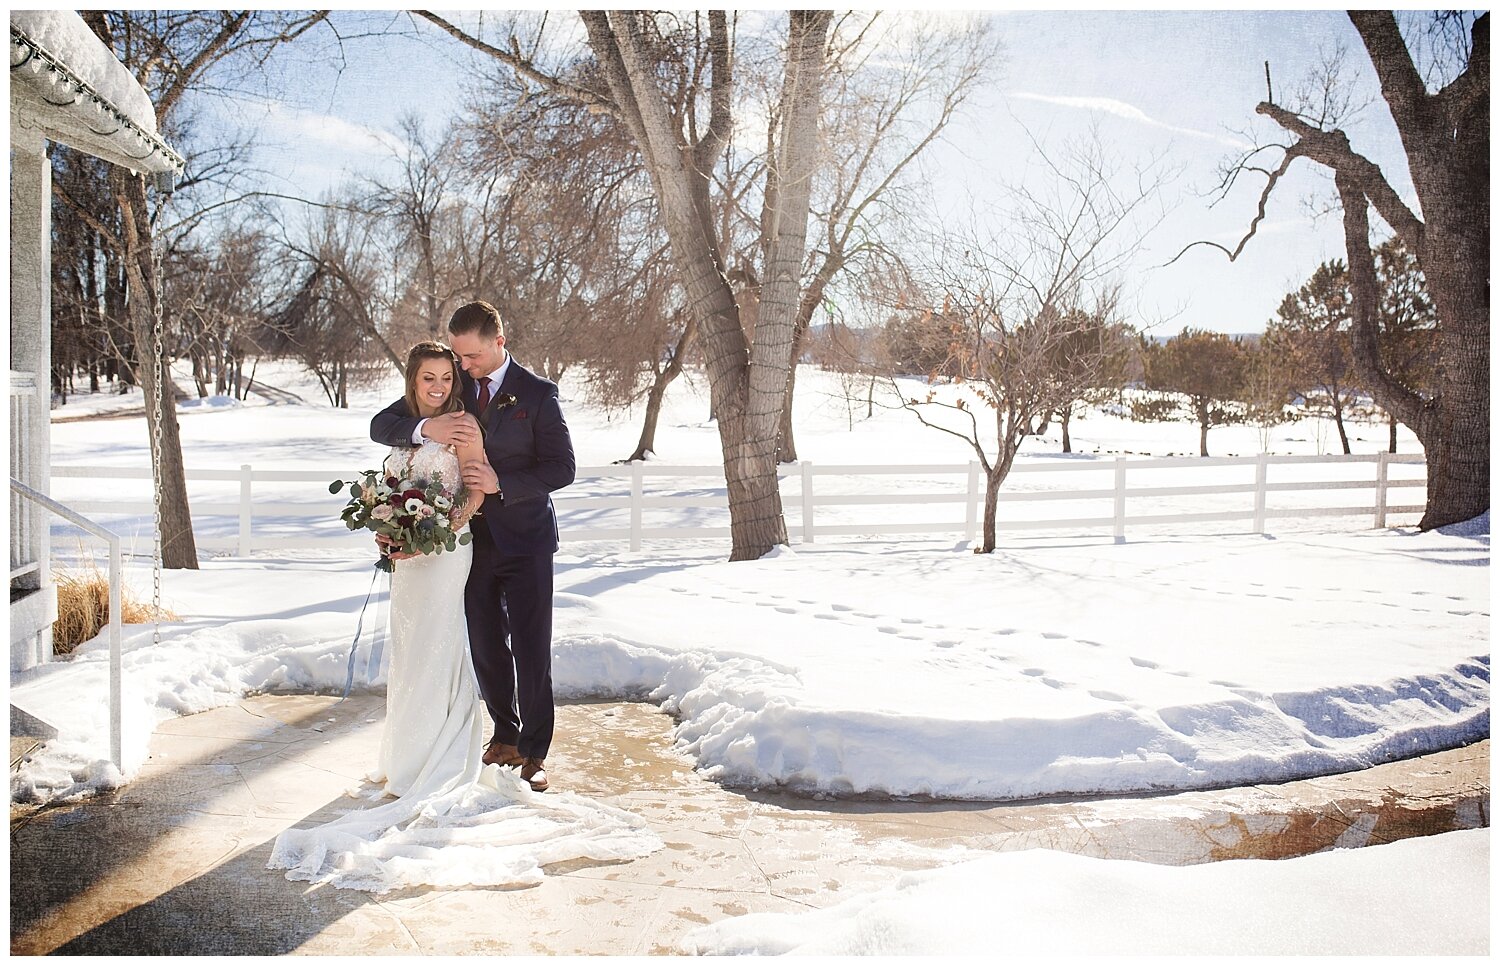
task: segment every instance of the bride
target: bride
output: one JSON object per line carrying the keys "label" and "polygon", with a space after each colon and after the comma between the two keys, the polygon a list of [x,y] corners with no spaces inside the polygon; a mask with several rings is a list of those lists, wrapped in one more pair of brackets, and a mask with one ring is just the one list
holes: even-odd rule
{"label": "bride", "polygon": [[[286,829],[277,837],[267,868],[287,869],[287,878],[379,892],[422,885],[446,887],[528,884],[541,880],[541,865],[566,859],[622,860],[648,854],[660,844],[635,815],[569,794],[538,796],[513,772],[482,763],[484,712],[468,647],[463,594],[474,551],[468,543],[451,551],[424,556],[396,554],[390,594],[390,656],[386,715],[376,767],[368,777],[396,800],[350,812],[322,826]],[[463,411],[459,360],[449,346],[429,341],[412,346],[404,366],[407,410],[426,418]],[[430,440],[415,448],[393,448],[383,464],[386,474],[400,479],[437,478],[456,491],[461,485],[460,460],[484,458],[481,441],[456,449]],[[484,498],[475,490],[452,513],[453,530],[461,534]]]}

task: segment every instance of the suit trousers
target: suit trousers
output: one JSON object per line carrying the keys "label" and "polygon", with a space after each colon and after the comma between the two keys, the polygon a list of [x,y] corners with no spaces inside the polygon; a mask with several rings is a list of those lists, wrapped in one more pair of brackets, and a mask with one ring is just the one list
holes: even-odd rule
{"label": "suit trousers", "polygon": [[473,663],[480,691],[494,724],[494,742],[517,745],[522,756],[546,758],[554,731],[554,704],[550,669],[553,601],[553,554],[507,555],[498,553],[482,517],[473,524],[473,562],[465,590],[465,608]]}

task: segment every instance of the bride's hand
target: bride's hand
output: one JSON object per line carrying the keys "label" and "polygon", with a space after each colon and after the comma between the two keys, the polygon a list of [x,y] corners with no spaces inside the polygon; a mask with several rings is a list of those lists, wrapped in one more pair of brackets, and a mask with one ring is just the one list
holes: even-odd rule
{"label": "bride's hand", "polygon": [[376,537],[377,544],[381,553],[394,561],[416,558],[420,554],[399,551],[392,549],[395,545],[383,534],[377,534]]}

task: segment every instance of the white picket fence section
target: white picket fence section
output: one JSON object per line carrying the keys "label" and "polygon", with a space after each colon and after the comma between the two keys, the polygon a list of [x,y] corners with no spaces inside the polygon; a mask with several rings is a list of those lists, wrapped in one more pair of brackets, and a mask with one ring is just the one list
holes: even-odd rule
{"label": "white picket fence section", "polygon": [[[1268,520],[1293,517],[1366,516],[1375,528],[1385,527],[1390,515],[1422,512],[1421,502],[1393,503],[1392,490],[1425,488],[1425,462],[1422,454],[1227,457],[1034,459],[1017,462],[999,495],[1000,534],[1026,530],[1102,530],[1122,541],[1130,528],[1246,521],[1248,530],[1264,534]],[[979,536],[984,482],[979,464],[893,465],[836,465],[804,462],[782,466],[780,475],[789,536],[808,544],[825,537],[868,535]],[[729,537],[723,467],[638,463],[579,467],[575,484],[554,495],[564,542],[622,541],[635,551],[646,541]],[[336,518],[347,497],[326,492],[331,480],[355,478],[350,469],[257,470],[245,463],[237,469],[187,469],[187,481],[208,483],[213,491],[189,496],[199,549],[247,555],[260,550],[369,546],[369,534],[348,532]],[[67,502],[80,513],[129,515],[150,526],[150,499],[97,499],[90,496],[125,488],[111,481],[150,481],[149,468],[53,465],[54,491],[69,486],[61,481],[88,481]],[[1027,486],[1031,474],[1091,473],[1108,477],[1107,487]],[[1371,491],[1355,505],[1308,503],[1310,493]],[[1039,510],[1016,516],[1012,506],[1064,502],[1073,515],[1049,516]],[[850,519],[855,507],[881,507],[878,522]],[[1172,485],[1142,485],[1142,479],[1164,470],[1172,471]],[[1391,477],[1391,466],[1423,466],[1423,476]],[[646,515],[680,517],[666,525],[647,525]],[[834,478],[865,492],[831,492]],[[1217,481],[1188,485],[1179,483],[1183,474]],[[1238,468],[1247,478],[1239,482],[1222,482]],[[952,518],[932,509],[957,504]],[[599,517],[615,517],[617,525],[601,526]],[[693,521],[694,515],[716,518],[712,524]]]}

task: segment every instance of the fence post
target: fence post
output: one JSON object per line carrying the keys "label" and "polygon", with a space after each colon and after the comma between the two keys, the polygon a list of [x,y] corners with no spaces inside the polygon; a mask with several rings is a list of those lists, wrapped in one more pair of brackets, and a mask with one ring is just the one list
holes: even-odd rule
{"label": "fence post", "polygon": [[252,506],[252,468],[250,464],[242,464],[240,468],[240,510],[239,519],[238,554],[242,557],[250,556],[251,550]]}
{"label": "fence post", "polygon": [[814,543],[813,473],[811,461],[802,461],[801,466],[803,531],[802,538],[804,543]]}
{"label": "fence post", "polygon": [[1268,453],[1262,452],[1257,456],[1256,469],[1254,503],[1253,529],[1255,533],[1263,535],[1265,531],[1268,465]]}
{"label": "fence post", "polygon": [[643,461],[636,460],[631,462],[631,476],[630,491],[631,495],[630,512],[630,550],[635,551],[641,550],[642,530],[643,486]]}
{"label": "fence post", "polygon": [[1374,517],[1374,527],[1379,530],[1386,527],[1388,500],[1389,452],[1382,451],[1377,454],[1376,481],[1376,499]]}
{"label": "fence post", "polygon": [[111,760],[123,772],[122,705],[122,654],[121,601],[122,557],[120,539],[116,536],[109,539],[109,622],[108,626],[110,655],[109,734]]}
{"label": "fence post", "polygon": [[978,510],[980,494],[980,463],[970,460],[969,467],[967,489],[965,532],[965,540],[971,543],[977,539],[978,523]]}
{"label": "fence post", "polygon": [[1126,488],[1127,460],[1125,456],[1121,455],[1116,457],[1114,469],[1114,539],[1117,544],[1125,542]]}

